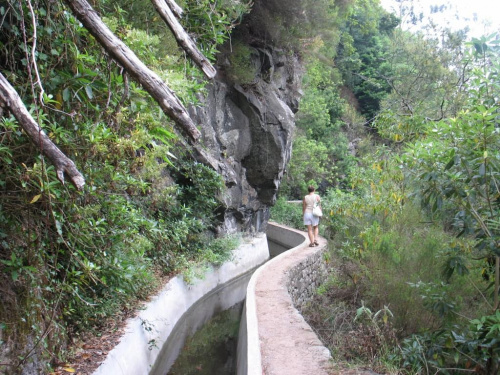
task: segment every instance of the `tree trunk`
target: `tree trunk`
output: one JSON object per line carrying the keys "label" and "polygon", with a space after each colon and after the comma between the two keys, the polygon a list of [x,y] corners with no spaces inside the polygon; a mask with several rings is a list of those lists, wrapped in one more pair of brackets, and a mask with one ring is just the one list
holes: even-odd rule
{"label": "tree trunk", "polygon": [[177,18],[181,18],[183,13],[183,9],[173,0],[164,0],[165,2]]}
{"label": "tree trunk", "polygon": [[0,104],[9,110],[14,116],[24,130],[35,144],[40,147],[42,152],[49,158],[56,168],[58,178],[64,185],[64,172],[68,175],[71,181],[79,191],[85,184],[85,180],[83,176],[76,167],[73,161],[66,156],[50,139],[40,127],[30,114],[15,89],[10,84],[4,76],[0,73]]}
{"label": "tree trunk", "polygon": [[216,70],[203,54],[198,49],[196,45],[189,35],[188,35],[179,22],[175,17],[171,7],[176,2],[169,0],[169,5],[168,7],[165,0],[151,0],[157,11],[169,27],[180,46],[184,49],[190,58],[196,63],[209,79],[215,78]]}
{"label": "tree trunk", "polygon": [[172,118],[181,129],[191,140],[196,141],[200,137],[200,133],[191,119],[186,109],[172,91],[161,79],[157,74],[152,71],[117,37],[113,34],[86,0],[65,0],[77,18],[84,26],[114,59],[126,69],[130,76],[140,83],[143,87],[158,103],[162,109],[168,116]]}

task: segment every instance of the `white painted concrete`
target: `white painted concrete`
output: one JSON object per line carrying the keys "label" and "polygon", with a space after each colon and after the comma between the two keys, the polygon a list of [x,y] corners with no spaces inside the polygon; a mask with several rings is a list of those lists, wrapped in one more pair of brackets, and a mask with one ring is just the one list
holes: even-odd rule
{"label": "white painted concrete", "polygon": [[[260,267],[252,276],[247,287],[246,303],[240,328],[237,375],[285,374],[324,374],[323,368],[330,358],[329,351],[325,348],[294,306],[286,288],[287,275],[291,269],[301,262],[314,254],[326,245],[326,241],[321,238],[319,247],[313,248],[308,247],[307,234],[269,222],[267,230],[267,235],[269,239],[290,249],[274,258]],[[269,345],[263,345],[270,340],[282,345],[283,353],[278,353],[277,349],[270,350]],[[274,322],[271,333],[266,331],[270,327],[264,328],[259,319]],[[259,309],[263,303],[269,308],[264,312]],[[294,346],[301,347],[302,351],[296,351]],[[271,314],[274,319],[268,319]]]}
{"label": "white painted concrete", "polygon": [[[246,240],[234,252],[233,260],[207,273],[203,279],[194,280],[192,284],[188,284],[179,276],[171,279],[159,294],[153,298],[137,316],[127,322],[125,332],[120,342],[108,355],[105,360],[93,375],[147,375],[155,363],[163,345],[177,322],[182,316],[195,302],[221,285],[241,275],[263,263],[269,258],[269,253],[266,235],[261,234],[254,238]],[[154,342],[154,346],[150,345]]]}
{"label": "white painted concrete", "polygon": [[[263,375],[261,351],[257,313],[255,287],[261,273],[266,271],[266,266],[272,262],[279,262],[281,257],[285,256],[286,252],[281,254],[257,269],[252,276],[247,287],[247,294],[239,333],[238,352],[238,362],[237,367],[238,375]],[[267,229],[268,237],[291,250],[298,248],[307,243],[306,235],[269,223]]]}

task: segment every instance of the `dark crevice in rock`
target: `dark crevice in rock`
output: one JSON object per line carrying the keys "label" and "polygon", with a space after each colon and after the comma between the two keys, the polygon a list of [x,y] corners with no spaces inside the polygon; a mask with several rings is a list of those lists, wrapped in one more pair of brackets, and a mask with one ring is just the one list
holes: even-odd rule
{"label": "dark crevice in rock", "polygon": [[[302,69],[300,62],[296,55],[273,45],[267,38],[266,33],[257,25],[260,21],[250,14],[233,35],[231,42],[221,48],[217,67],[218,73],[214,81],[208,86],[206,95],[201,100],[203,105],[190,109],[191,116],[199,126],[202,133],[202,143],[216,163],[216,167],[223,177],[227,188],[223,200],[226,207],[224,219],[218,231],[225,233],[240,231],[253,232],[264,231],[269,217],[269,207],[273,205],[285,169],[291,155],[294,114],[297,110],[301,93],[300,88]],[[239,82],[230,74],[234,48],[237,43],[244,44],[245,58],[244,62],[255,75],[245,83]]]}

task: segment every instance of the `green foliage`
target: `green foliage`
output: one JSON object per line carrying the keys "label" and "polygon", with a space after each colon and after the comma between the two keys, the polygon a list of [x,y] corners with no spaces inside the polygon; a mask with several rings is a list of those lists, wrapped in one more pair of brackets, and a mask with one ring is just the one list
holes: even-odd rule
{"label": "green foliage", "polygon": [[178,163],[178,170],[173,173],[174,177],[178,173],[177,177],[180,190],[179,193],[180,203],[192,210],[191,214],[196,218],[211,220],[214,213],[220,205],[220,201],[217,199],[224,186],[221,176],[211,168],[200,163],[186,162]]}
{"label": "green foliage", "polygon": [[375,124],[380,135],[395,142],[410,141],[419,138],[422,134],[425,122],[429,120],[434,121],[445,118],[456,116],[463,104],[466,97],[463,86],[468,79],[468,61],[463,59],[464,51],[463,34],[443,33],[443,38],[429,38],[421,34],[412,34],[398,30],[393,34],[386,62],[391,65],[391,72],[386,74],[393,89],[392,93],[386,97],[382,104],[384,108],[376,119]]}
{"label": "green foliage", "polygon": [[[184,156],[190,151],[179,145],[171,122],[148,95],[107,55],[83,27],[60,2],[36,2],[32,14],[26,2],[4,2],[0,7],[0,69],[18,92],[35,119],[62,151],[73,160],[86,179],[85,191],[79,193],[71,186],[61,185],[56,176],[55,169],[41,154],[39,146],[31,143],[14,118],[4,111],[0,124],[0,279],[3,286],[0,309],[3,336],[27,349],[29,340],[37,346],[29,353],[15,353],[20,358],[14,365],[21,367],[34,352],[42,363],[51,363],[56,354],[63,362],[69,337],[76,338],[84,330],[99,330],[111,319],[118,319],[132,309],[137,300],[146,296],[157,286],[158,276],[185,270],[190,264],[206,262],[217,265],[229,259],[238,240],[215,238],[214,231],[220,220],[223,181],[215,171]],[[98,3],[100,13],[108,26],[187,103],[195,102],[203,84],[199,71],[185,62],[166,26],[159,19],[149,1]],[[206,49],[213,54],[248,7],[245,2],[190,2],[191,7],[200,6],[187,23],[197,24],[196,17],[203,19],[196,30]],[[31,54],[36,30],[36,50]],[[35,66],[41,82],[36,84]],[[211,12],[205,12],[204,5],[210,6]]]}
{"label": "green foliage", "polygon": [[225,262],[230,260],[232,255],[232,251],[236,249],[240,244],[240,239],[236,236],[226,236],[228,237],[218,238],[208,241],[208,249],[206,259],[211,263],[215,265],[220,265]]}
{"label": "green foliage", "polygon": [[280,191],[287,196],[297,199],[302,199],[307,191],[307,188],[311,183],[316,186],[320,182],[326,181],[327,183],[332,184],[335,176],[334,173],[336,169],[329,160],[326,146],[321,142],[315,141],[302,136],[297,136],[295,139],[292,154],[292,158]]}
{"label": "green foliage", "polygon": [[[403,340],[401,352],[389,350],[388,359],[401,362],[407,371],[426,373],[454,368],[494,373],[498,371],[498,358],[496,317],[492,315],[498,308],[498,286],[493,282],[498,251],[498,172],[498,99],[499,93],[498,37],[493,36],[472,41],[471,52],[465,52],[462,33],[444,33],[440,40],[395,30],[397,19],[386,15],[374,1],[363,1],[349,13],[336,54],[326,49],[316,40],[311,51],[325,53],[322,59],[308,56],[304,99],[297,117],[300,128],[287,178],[283,186],[286,194],[298,193],[309,179],[329,186],[338,184],[338,178],[332,180],[332,173],[347,174],[341,190],[330,189],[321,197],[324,214],[321,225],[332,246],[332,259],[339,258],[336,280],[321,287],[321,306],[314,305],[310,312],[318,330],[344,359],[353,356],[374,363],[365,352],[351,347],[362,337],[366,349],[377,346],[374,332],[361,327],[344,342],[336,333],[341,325],[338,315],[356,317],[356,310],[362,305],[357,322],[373,323],[374,311],[391,310],[397,340]],[[333,157],[332,149],[347,142],[336,134],[347,130],[349,123],[345,122],[347,107],[338,100],[337,88],[347,84],[365,115],[376,118],[377,132],[390,145],[375,148],[355,165],[334,170],[324,161],[340,161],[343,157]],[[328,68],[324,56],[334,57],[344,81],[339,80],[337,70]],[[317,156],[326,147],[327,159]],[[382,334],[391,339],[392,332],[388,330]]]}
{"label": "green foliage", "polygon": [[[322,308],[338,311],[343,310],[337,305],[339,297],[349,305],[348,309],[357,323],[362,323],[364,327],[357,327],[355,336],[348,335],[352,343],[364,337],[365,348],[384,347],[381,343],[387,343],[385,354],[378,354],[377,359],[384,355],[386,367],[396,366],[400,358],[405,368],[417,370],[437,352],[429,352],[427,345],[431,345],[436,350],[436,337],[431,334],[432,340],[424,343],[425,332],[446,332],[454,326],[455,332],[466,329],[468,322],[459,316],[479,316],[488,311],[488,305],[484,299],[478,299],[476,286],[481,282],[481,268],[472,266],[470,254],[473,243],[465,239],[459,241],[426,218],[406,195],[406,182],[399,158],[383,148],[372,158],[366,158],[352,177],[353,192],[333,190],[322,196],[323,213],[322,226],[331,243],[332,259],[336,259],[336,282],[324,284],[322,297],[331,296]],[[321,328],[326,340],[339,340],[335,345],[343,345],[343,350],[336,349],[340,361],[345,360],[352,354],[377,369],[382,365],[364,351],[358,351],[343,341],[341,331],[332,325],[339,324],[337,318],[323,316],[324,322],[320,324]],[[379,311],[378,317],[386,316],[391,328],[377,330],[380,324],[373,325],[374,311]],[[413,334],[420,334],[404,345],[401,352],[391,349],[391,345]],[[454,268],[454,274],[442,272]],[[468,277],[456,277],[455,273]],[[312,319],[319,320],[314,313]]]}
{"label": "green foliage", "polygon": [[[230,64],[228,68],[228,73],[231,80],[238,84],[245,85],[251,84],[256,78],[258,71],[258,66],[255,66],[253,62],[259,60],[258,52],[238,41],[232,45],[232,51],[229,56]],[[256,54],[258,56],[251,56]]]}
{"label": "green foliage", "polygon": [[183,257],[182,259],[183,263],[179,263],[178,267],[182,270],[184,281],[190,284],[195,282],[195,279],[203,279],[206,273],[214,266],[219,266],[226,262],[231,260],[233,255],[233,250],[239,246],[241,238],[233,235],[214,239],[205,235],[205,242],[200,242],[197,257],[191,258]]}
{"label": "green foliage", "polygon": [[[394,316],[394,324],[401,337],[413,333],[401,346],[402,365],[409,371],[429,373],[449,368],[466,369],[474,368],[489,374],[498,372],[498,347],[494,336],[498,337],[496,312],[498,305],[498,288],[491,282],[493,278],[497,239],[498,153],[496,122],[498,115],[497,103],[493,98],[498,96],[498,54],[495,40],[483,38],[472,43],[475,55],[467,55],[464,61],[453,62],[454,66],[469,66],[471,70],[465,72],[469,80],[463,91],[450,106],[438,108],[443,116],[456,115],[440,121],[428,121],[429,109],[437,110],[430,102],[418,101],[406,118],[388,110],[382,118],[398,136],[393,136],[395,141],[416,140],[407,146],[402,157],[383,148],[371,159],[366,159],[350,178],[354,193],[332,192],[323,196],[325,234],[333,238],[333,245],[344,261],[340,269],[347,274],[343,281],[363,297],[366,309],[379,310],[388,305]],[[429,75],[441,76],[443,85],[433,93],[444,98],[454,91],[444,85],[447,75],[431,69],[435,60],[444,56],[436,56],[428,67]],[[427,218],[412,204],[420,202],[431,216]],[[481,284],[485,279],[491,288],[493,303]],[[452,112],[460,107],[463,97],[469,98],[463,111]],[[440,225],[446,230],[454,229],[458,239],[440,229]],[[415,94],[425,91],[423,85]]]}
{"label": "green foliage", "polygon": [[380,103],[391,90],[391,86],[387,79],[390,75],[392,68],[388,59],[388,47],[390,43],[389,37],[398,23],[397,19],[383,10],[378,1],[366,0],[357,2],[342,28],[343,33],[340,40],[336,61],[342,73],[346,85],[351,89],[358,101],[360,112],[371,121],[380,108]]}
{"label": "green foliage", "polygon": [[185,9],[186,17],[182,21],[183,25],[195,38],[202,52],[210,59],[215,60],[215,56],[218,51],[217,46],[222,44],[229,38],[231,30],[239,23],[244,15],[249,12],[253,4],[251,0],[183,0],[178,3]]}
{"label": "green foliage", "polygon": [[495,314],[483,316],[478,319],[471,319],[467,327],[455,327],[451,330],[412,336],[404,341],[401,349],[405,367],[419,373],[425,369],[426,373],[437,371],[442,371],[447,368],[455,368],[468,370],[473,369],[478,372],[489,374],[498,373],[500,348],[498,341],[500,325],[500,312],[496,310]]}
{"label": "green foliage", "polygon": [[[426,123],[422,130],[426,137],[409,145],[405,160],[413,178],[416,182],[416,192],[425,206],[448,220],[449,224],[453,226],[458,236],[473,236],[477,241],[475,252],[475,258],[488,258],[500,256],[497,245],[499,237],[498,214],[498,204],[500,168],[499,158],[500,139],[497,127],[498,107],[494,98],[500,91],[494,76],[499,72],[497,41],[488,47],[487,41],[476,41],[473,47],[481,46],[479,65],[473,72],[468,88],[469,103],[466,110],[461,112],[455,117],[435,123]],[[494,306],[498,308],[498,284],[493,291]],[[486,58],[490,58],[487,73],[478,68],[486,66]],[[450,269],[450,273],[461,270],[456,266]]]}
{"label": "green foliage", "polygon": [[302,208],[302,203],[288,203],[287,199],[283,196],[278,198],[275,204],[271,209],[271,214],[270,216],[273,221],[298,229],[304,229],[303,221]]}
{"label": "green foliage", "polygon": [[344,109],[344,101],[339,97],[338,83],[335,70],[316,58],[307,65],[307,71],[303,82],[306,91],[301,101],[299,115],[297,121],[297,126],[304,130],[310,138],[317,141],[322,140],[325,142],[332,139],[334,134],[338,133],[342,124],[340,118]]}
{"label": "green foliage", "polygon": [[[379,309],[386,305],[390,306],[394,316],[394,325],[400,332],[408,334],[425,328],[440,327],[450,309],[456,312],[464,297],[471,302],[475,297],[475,289],[466,288],[462,279],[454,280],[450,285],[440,284],[435,285],[435,289],[423,291],[414,289],[414,285],[439,280],[441,275],[440,258],[443,244],[450,240],[437,229],[416,223],[416,210],[406,205],[398,218],[386,217],[383,228],[377,220],[359,233],[359,240],[346,244],[344,241],[339,251],[350,259],[357,260],[366,271],[358,275],[365,291],[364,296],[368,306]],[[445,294],[449,297],[454,295],[455,301],[437,299],[444,291],[451,288],[453,289]],[[479,280],[479,273],[476,269],[475,278]],[[415,302],[421,300],[420,304]]]}
{"label": "green foliage", "polygon": [[289,0],[285,7],[280,0],[270,0],[268,1],[260,1],[255,4],[252,10],[252,15],[259,23],[259,27],[256,31],[263,40],[271,40],[277,45],[298,52],[308,45],[308,43],[319,34],[324,35],[335,34],[337,25],[340,21],[342,16],[351,6],[354,1],[348,0],[339,1],[337,0]]}
{"label": "green foliage", "polygon": [[304,95],[301,101],[296,123],[300,130],[295,137],[293,151],[288,172],[285,176],[283,185],[282,192],[296,199],[301,197],[312,179],[322,192],[327,187],[346,183],[346,177],[354,164],[354,159],[348,148],[348,139],[342,131],[346,125],[343,116],[347,108],[345,101],[341,98],[339,93],[340,79],[339,73],[325,57],[333,54],[332,48],[321,39],[317,39],[310,47],[313,53],[307,58],[307,69],[303,79]]}

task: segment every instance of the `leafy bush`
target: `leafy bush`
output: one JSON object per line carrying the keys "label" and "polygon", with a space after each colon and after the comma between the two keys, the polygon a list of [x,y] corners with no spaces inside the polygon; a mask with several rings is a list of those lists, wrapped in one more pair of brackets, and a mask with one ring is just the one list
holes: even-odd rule
{"label": "leafy bush", "polygon": [[[357,283],[363,283],[363,298],[368,306],[375,310],[382,309],[385,305],[389,306],[394,315],[394,324],[399,333],[404,336],[425,328],[439,328],[443,323],[443,314],[432,315],[438,312],[435,308],[430,310],[422,298],[430,298],[431,294],[446,291],[446,295],[454,300],[454,313],[461,305],[468,306],[467,301],[473,301],[476,293],[463,279],[454,279],[450,285],[437,283],[433,292],[415,289],[413,285],[420,283],[427,283],[442,279],[442,268],[445,261],[444,256],[448,248],[446,244],[453,243],[454,239],[435,226],[425,223],[418,209],[407,202],[401,209],[398,215],[384,217],[383,212],[373,216],[365,198],[362,205],[353,205],[354,213],[349,213],[350,219],[337,211],[337,220],[333,221],[334,230],[325,222],[327,233],[332,234],[334,252],[350,262],[354,261],[359,264],[359,271],[356,275]],[[323,199],[323,206],[329,207],[328,196]],[[474,277],[479,281],[479,272],[476,271]]]}
{"label": "leafy bush", "polygon": [[480,373],[491,374],[498,373],[500,361],[499,357],[500,349],[498,341],[500,325],[500,311],[494,314],[482,316],[481,318],[471,320],[469,325],[462,327],[455,326],[453,330],[442,330],[418,335],[414,335],[403,341],[401,349],[404,367],[412,370],[416,373],[427,372],[435,369],[439,371],[446,368],[459,368]]}
{"label": "leafy bush", "polygon": [[[35,119],[62,151],[71,158],[85,175],[86,185],[82,193],[70,186],[60,185],[55,170],[41,154],[39,147],[31,143],[14,118],[4,111],[0,124],[0,279],[3,286],[1,293],[0,320],[3,340],[18,343],[23,352],[15,353],[15,365],[19,368],[35,354],[47,367],[57,354],[63,362],[69,337],[76,337],[84,330],[99,330],[111,319],[118,319],[155,288],[161,276],[184,270],[189,264],[203,261],[218,264],[229,258],[234,241],[216,239],[213,232],[218,224],[223,183],[215,171],[191,160],[185,147],[178,145],[172,122],[159,110],[157,105],[103,50],[61,2],[37,2],[31,11],[25,2],[4,2],[0,7],[0,69],[22,97]],[[153,70],[172,87],[184,103],[195,102],[202,86],[201,74],[184,61],[165,25],[160,25],[150,2],[103,1],[98,4],[100,13],[107,24]],[[204,2],[215,6],[210,13],[200,7],[187,22],[198,32],[211,58],[234,24],[248,8],[244,2]],[[38,35],[35,53],[31,54],[34,31]],[[42,82],[31,85],[36,81],[35,66]],[[204,23],[196,29],[196,19],[201,17]],[[198,6],[197,2],[189,2],[188,8]]]}
{"label": "leafy bush", "polygon": [[302,203],[289,203],[284,196],[277,199],[275,205],[271,209],[271,213],[270,218],[278,223],[290,226],[290,227],[303,230],[304,228],[303,222],[302,207]]}
{"label": "leafy bush", "polygon": [[[374,369],[397,366],[401,357],[407,368],[419,368],[416,363],[410,364],[409,358],[422,358],[427,362],[432,354],[427,349],[439,347],[438,341],[420,342],[421,348],[413,342],[400,353],[392,345],[413,334],[434,337],[432,332],[443,332],[452,327],[458,332],[469,324],[465,316],[480,316],[488,311],[488,304],[482,299],[478,299],[476,286],[481,283],[481,271],[479,267],[473,267],[470,261],[470,250],[474,243],[466,239],[458,240],[434,223],[428,221],[419,208],[403,194],[394,163],[387,159],[383,164],[373,163],[371,169],[361,168],[363,180],[353,175],[352,179],[357,185],[356,193],[331,190],[322,197],[324,234],[330,239],[331,259],[336,259],[331,281],[321,287],[321,295],[308,312],[322,334],[340,361],[362,360]],[[352,319],[360,305],[372,312],[391,310],[390,328],[381,330],[373,326],[369,329],[366,325],[348,328],[346,332],[335,327],[339,318],[331,311],[342,312],[343,319]],[[450,253],[456,256],[454,263],[457,271],[459,264],[467,278],[454,276],[450,277],[442,271],[448,267]],[[367,351],[359,351],[351,338],[353,330],[364,341]],[[370,352],[369,347],[386,348],[384,352]],[[325,311],[321,318],[314,311]],[[380,361],[381,356],[385,358],[383,365]],[[379,339],[388,345],[381,345]],[[344,340],[349,340],[350,344],[345,344]],[[371,165],[369,159],[364,162]]]}

